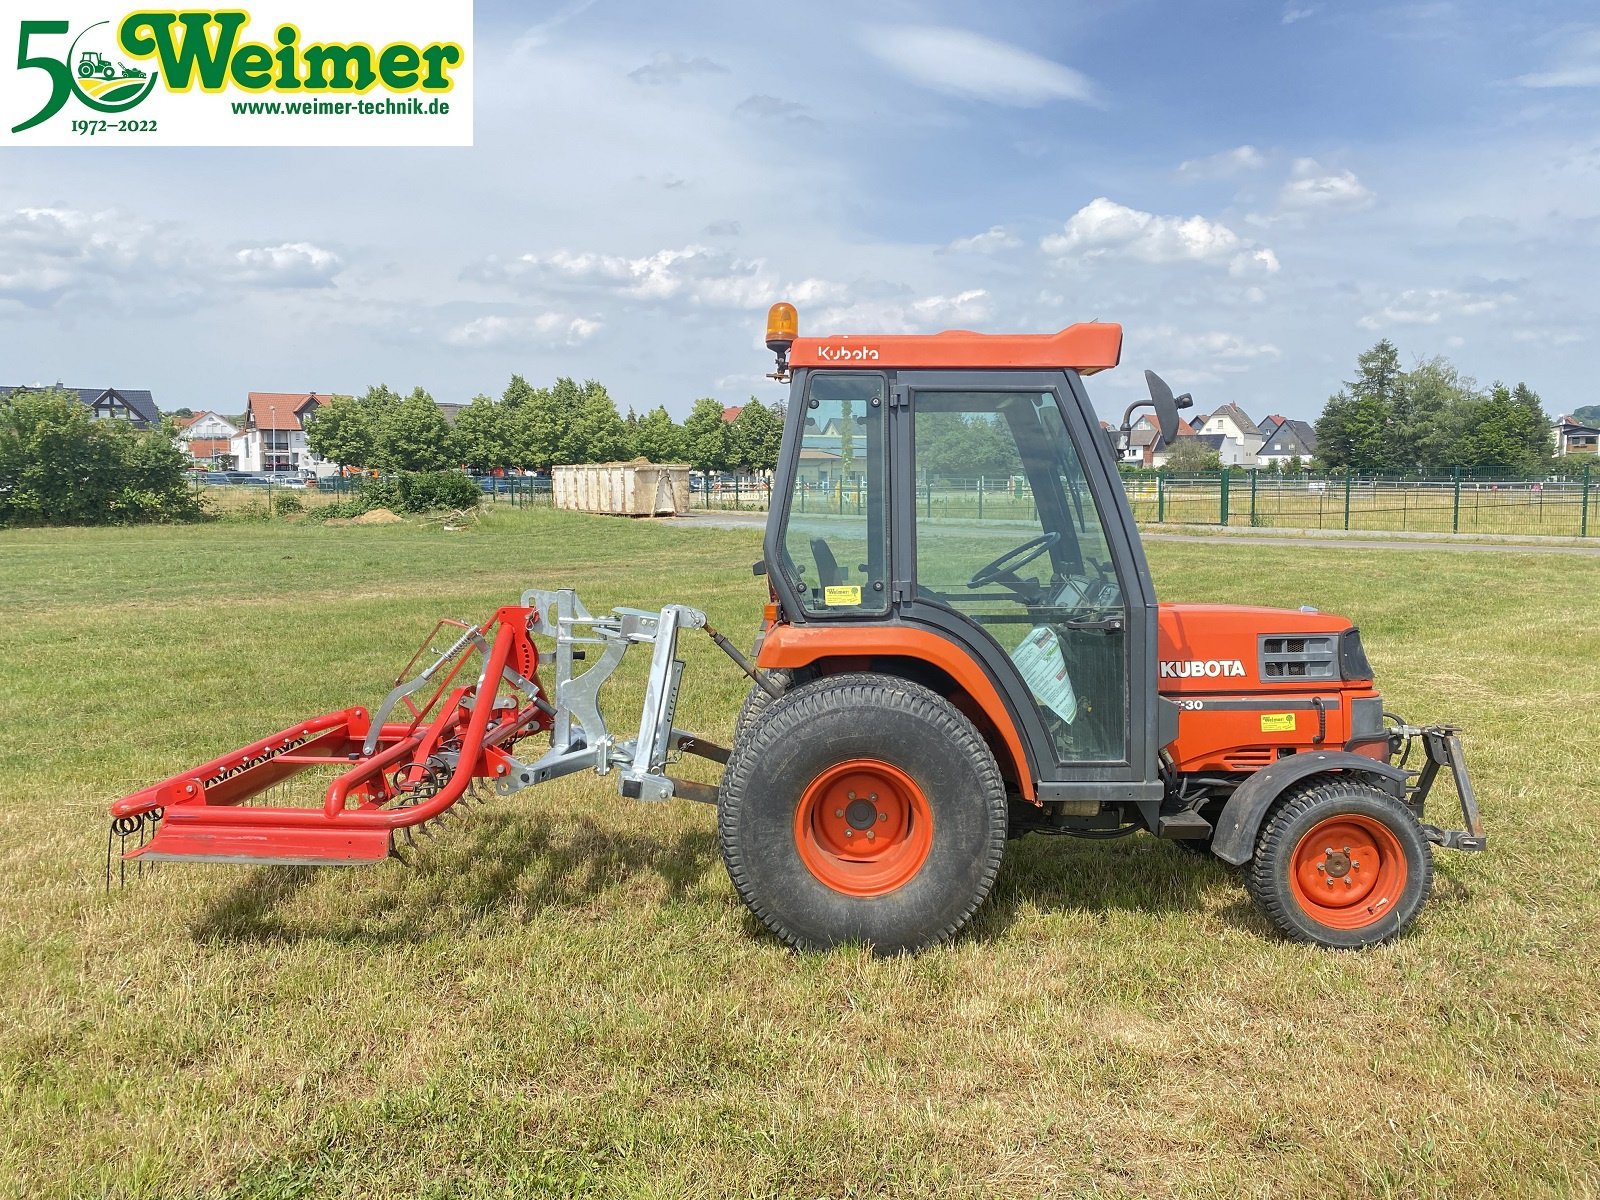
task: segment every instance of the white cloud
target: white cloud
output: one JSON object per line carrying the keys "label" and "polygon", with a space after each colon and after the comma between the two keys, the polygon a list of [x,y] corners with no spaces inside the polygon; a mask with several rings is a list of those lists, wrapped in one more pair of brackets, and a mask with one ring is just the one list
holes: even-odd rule
{"label": "white cloud", "polygon": [[1282,354],[1277,346],[1268,342],[1253,342],[1239,335],[1221,331],[1208,331],[1188,334],[1169,333],[1165,339],[1175,356],[1183,360],[1208,362],[1219,367],[1223,364],[1240,364],[1262,359],[1276,359]]}
{"label": "white cloud", "polygon": [[1518,298],[1511,292],[1464,291],[1452,289],[1409,289],[1399,293],[1385,306],[1360,318],[1357,323],[1360,328],[1372,331],[1380,331],[1397,326],[1431,326],[1447,319],[1487,315],[1518,303]]}
{"label": "white cloud", "polygon": [[1289,25],[1313,16],[1319,9],[1319,5],[1314,4],[1296,3],[1291,0],[1283,9],[1281,19],[1282,25]]}
{"label": "white cloud", "polygon": [[1265,157],[1253,146],[1247,144],[1203,158],[1183,162],[1179,168],[1179,174],[1194,179],[1223,179],[1261,168],[1265,163]]}
{"label": "white cloud", "polygon": [[1266,247],[1253,247],[1227,226],[1198,215],[1187,217],[1159,215],[1137,210],[1100,197],[1083,207],[1068,220],[1062,233],[1048,235],[1040,244],[1045,254],[1057,258],[1120,257],[1153,264],[1193,262],[1226,264],[1230,273],[1237,276],[1276,272],[1280,267],[1275,253]]}
{"label": "white cloud", "polygon": [[748,97],[733,109],[735,117],[775,121],[793,124],[819,124],[805,105],[764,94],[756,94]]}
{"label": "white cloud", "polygon": [[1336,171],[1325,169],[1312,158],[1302,158],[1295,161],[1291,175],[1278,196],[1281,209],[1300,212],[1319,211],[1352,211],[1372,205],[1375,195],[1350,170]]}
{"label": "white cloud", "polygon": [[708,58],[699,56],[691,57],[674,53],[656,53],[650,62],[628,73],[629,78],[640,84],[648,86],[673,86],[692,76],[723,74],[727,73],[727,68]]}
{"label": "white cloud", "polygon": [[470,348],[536,343],[574,346],[590,338],[603,327],[599,321],[557,313],[544,313],[533,317],[483,316],[447,331],[445,341],[452,346]]}
{"label": "white cloud", "polygon": [[819,310],[815,322],[816,330],[832,332],[870,332],[888,334],[921,333],[981,324],[988,320],[991,310],[989,291],[983,289],[969,289],[953,295],[935,295],[916,300],[898,300],[890,298],[863,300]]}
{"label": "white cloud", "polygon": [[1600,87],[1600,29],[1591,29],[1565,37],[1562,51],[1549,69],[1520,76],[1515,80],[1521,86],[1535,89]]}
{"label": "white cloud", "polygon": [[1080,72],[1030,52],[962,29],[932,26],[870,26],[861,31],[862,46],[908,79],[939,92],[1001,104],[1030,107],[1063,100],[1091,103],[1095,100],[1093,84]]}
{"label": "white cloud", "polygon": [[235,282],[278,288],[329,287],[343,265],[337,254],[306,242],[293,242],[271,247],[248,248],[237,251],[232,257],[228,277]]}
{"label": "white cloud", "polygon": [[1005,227],[996,224],[986,231],[966,238],[956,239],[944,247],[945,251],[956,253],[972,253],[987,254],[1020,247],[1022,243],[1021,239]]}

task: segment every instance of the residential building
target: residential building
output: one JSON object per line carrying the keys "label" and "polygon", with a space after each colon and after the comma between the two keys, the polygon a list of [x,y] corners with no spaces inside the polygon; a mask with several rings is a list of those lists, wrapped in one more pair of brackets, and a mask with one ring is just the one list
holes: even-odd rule
{"label": "residential building", "polygon": [[[1169,459],[1171,447],[1161,436],[1156,420],[1150,414],[1144,414],[1131,425],[1128,444],[1119,461],[1125,464],[1150,468],[1160,468],[1166,466]],[[1180,420],[1175,437],[1175,441],[1199,436],[1190,425]]]}
{"label": "residential building", "polygon": [[1196,432],[1204,436],[1222,435],[1226,444],[1219,446],[1219,457],[1224,467],[1241,466],[1249,468],[1257,465],[1257,453],[1265,440],[1254,420],[1237,405],[1226,403],[1201,420]]}
{"label": "residential building", "polygon": [[1278,414],[1272,414],[1262,419],[1257,426],[1257,431],[1262,437],[1264,442],[1271,437],[1272,433],[1287,419]]}
{"label": "residential building", "polygon": [[1578,454],[1595,455],[1600,448],[1600,427],[1579,422],[1570,416],[1561,416],[1554,424],[1555,456],[1562,457]]}
{"label": "residential building", "polygon": [[112,388],[94,388],[88,389],[54,386],[34,387],[20,386],[0,386],[0,398],[8,397],[14,393],[57,390],[76,395],[83,404],[90,409],[95,419],[116,419],[129,420],[136,428],[152,428],[160,425],[160,413],[149,391]]}
{"label": "residential building", "polygon": [[278,393],[252,392],[248,395],[243,427],[230,441],[238,470],[253,472],[298,472],[314,470],[321,476],[337,469],[311,453],[306,440],[305,425],[330,400],[328,396],[315,393]]}
{"label": "residential building", "polygon": [[193,462],[207,464],[216,469],[227,469],[233,465],[232,440],[239,435],[239,430],[234,424],[218,414],[210,412],[201,412],[189,417],[174,418],[178,429],[177,440]]}
{"label": "residential building", "polygon": [[1316,454],[1317,440],[1313,426],[1305,421],[1280,419],[1280,423],[1270,434],[1257,453],[1258,460],[1262,466],[1286,465],[1297,458],[1302,466],[1308,466]]}

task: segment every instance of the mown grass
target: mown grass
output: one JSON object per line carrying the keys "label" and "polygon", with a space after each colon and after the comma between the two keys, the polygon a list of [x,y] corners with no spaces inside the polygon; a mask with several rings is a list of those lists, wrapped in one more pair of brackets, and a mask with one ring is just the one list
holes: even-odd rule
{"label": "mown grass", "polygon": [[[469,529],[248,524],[162,529],[18,532],[0,538],[0,731],[0,1194],[22,1196],[391,1196],[1594,1195],[1600,1187],[1596,766],[1591,714],[1600,698],[1600,639],[1593,621],[1600,560],[1509,553],[1460,555],[1153,542],[1148,550],[1164,597],[1325,607],[1358,618],[1391,706],[1415,719],[1460,721],[1492,837],[1486,856],[1440,855],[1434,899],[1409,937],[1374,952],[1338,955],[1283,943],[1252,910],[1230,873],[1145,837],[1107,845],[1032,838],[1012,845],[993,898],[957,944],[908,959],[784,952],[746,916],[722,872],[708,809],[637,806],[591,776],[490,803],[435,840],[421,863],[347,872],[169,866],[103,894],[104,807],[113,797],[310,712],[376,699],[437,615],[481,616],[530,585],[578,585],[591,606],[692,601],[745,641],[764,595],[748,572],[757,534],[499,510]],[[692,641],[683,723],[726,738],[743,682],[711,645]],[[628,713],[637,675],[616,683],[613,710]]]}

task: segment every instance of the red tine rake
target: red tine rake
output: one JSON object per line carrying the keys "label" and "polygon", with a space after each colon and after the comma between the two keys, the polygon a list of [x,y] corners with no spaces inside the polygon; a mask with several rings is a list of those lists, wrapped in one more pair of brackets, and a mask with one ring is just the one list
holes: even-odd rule
{"label": "red tine rake", "polygon": [[[627,608],[592,617],[572,591],[528,591],[521,605],[501,608],[480,625],[442,620],[407,664],[376,714],[356,706],[313,717],[127,796],[112,805],[111,840],[121,837],[124,864],[172,861],[298,865],[359,865],[381,861],[395,852],[395,838],[443,817],[477,781],[490,781],[501,796],[586,768],[604,774],[619,768],[622,794],[646,801],[675,796],[715,802],[716,788],[665,775],[667,763],[685,751],[726,763],[727,750],[672,726],[683,664],[675,655],[680,628],[702,628],[753,677],[760,675],[694,609],[672,604],[655,613]],[[598,708],[598,691],[632,644],[654,646],[637,738],[613,739]],[[320,807],[261,806],[252,802],[305,771],[343,767],[327,786]],[[539,682],[540,654],[532,635],[553,638],[557,683],[554,703]],[[550,748],[534,762],[516,756],[519,741],[541,732],[551,733]],[[453,644],[413,676],[439,630],[461,629]],[[587,655],[576,646],[600,647],[596,662],[575,676],[573,666]],[[475,676],[463,672],[475,656],[482,664]],[[108,840],[108,885],[112,847]]]}

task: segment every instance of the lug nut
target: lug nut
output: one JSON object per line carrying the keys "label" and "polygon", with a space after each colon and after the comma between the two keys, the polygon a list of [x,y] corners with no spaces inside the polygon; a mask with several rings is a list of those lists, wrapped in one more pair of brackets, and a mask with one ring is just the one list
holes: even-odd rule
{"label": "lug nut", "polygon": [[1327,879],[1327,886],[1332,887],[1335,885],[1335,880],[1331,877]]}
{"label": "lug nut", "polygon": [[869,841],[875,840],[875,832],[869,829],[866,835]]}
{"label": "lug nut", "polygon": [[853,837],[854,830],[846,830],[844,835],[848,838]]}
{"label": "lug nut", "polygon": [[843,818],[844,814],[844,810],[842,809],[836,809],[836,818]]}
{"label": "lug nut", "polygon": [[857,795],[855,791],[850,791],[847,795],[848,800],[853,800],[857,799]]}
{"label": "lug nut", "polygon": [[1321,863],[1316,864],[1316,869],[1321,872],[1325,872],[1326,868],[1325,864]]}
{"label": "lug nut", "polygon": [[874,802],[878,801],[878,797],[876,793],[872,793],[869,795],[869,799]]}
{"label": "lug nut", "polygon": [[885,813],[880,812],[878,816],[878,822],[886,822],[889,816]]}

